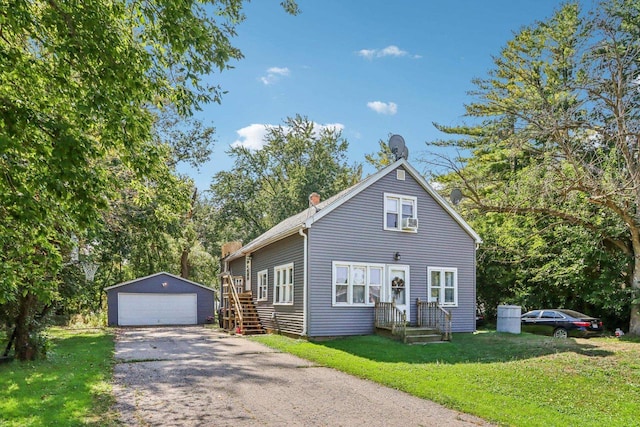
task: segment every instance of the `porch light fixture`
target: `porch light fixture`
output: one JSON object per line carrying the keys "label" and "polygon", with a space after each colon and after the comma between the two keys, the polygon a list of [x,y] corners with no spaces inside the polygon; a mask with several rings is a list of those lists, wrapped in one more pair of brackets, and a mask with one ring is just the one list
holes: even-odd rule
{"label": "porch light fixture", "polygon": [[168,283],[167,282],[163,282],[162,285],[162,287],[167,287],[168,285]]}
{"label": "porch light fixture", "polygon": [[397,251],[394,255],[394,260],[397,261],[401,260],[401,254],[398,252]]}

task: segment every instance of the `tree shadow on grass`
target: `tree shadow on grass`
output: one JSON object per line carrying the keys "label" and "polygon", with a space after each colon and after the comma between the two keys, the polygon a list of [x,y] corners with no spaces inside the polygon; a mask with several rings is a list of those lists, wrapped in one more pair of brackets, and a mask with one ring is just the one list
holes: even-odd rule
{"label": "tree shadow on grass", "polygon": [[379,362],[404,363],[442,363],[447,364],[470,363],[491,363],[523,360],[561,353],[574,353],[589,357],[607,357],[615,354],[596,342],[583,339],[560,339],[524,333],[519,335],[493,332],[454,334],[452,341],[422,345],[409,345],[387,338],[373,335],[343,338],[316,343],[329,348],[343,351],[356,356]]}

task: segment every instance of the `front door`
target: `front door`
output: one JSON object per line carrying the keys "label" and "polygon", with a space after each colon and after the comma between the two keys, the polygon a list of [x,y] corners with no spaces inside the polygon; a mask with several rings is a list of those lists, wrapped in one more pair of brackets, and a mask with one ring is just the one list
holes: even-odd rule
{"label": "front door", "polygon": [[409,265],[387,265],[387,277],[384,295],[387,302],[395,301],[397,308],[401,311],[406,311],[407,321],[410,319],[410,284]]}

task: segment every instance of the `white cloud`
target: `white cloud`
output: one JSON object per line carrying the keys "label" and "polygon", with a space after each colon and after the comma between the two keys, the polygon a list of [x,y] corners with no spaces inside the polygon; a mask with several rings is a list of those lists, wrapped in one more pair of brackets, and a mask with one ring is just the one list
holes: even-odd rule
{"label": "white cloud", "polygon": [[344,125],[340,123],[327,124],[323,125],[314,122],[314,134],[318,135],[322,130],[327,129],[341,132],[344,128]]}
{"label": "white cloud", "polygon": [[[252,124],[236,131],[239,137],[239,138],[230,145],[233,147],[244,147],[251,150],[260,150],[266,143],[265,138],[269,130],[278,126],[269,124]],[[340,123],[325,124],[323,125],[314,122],[314,135],[318,136],[323,129],[331,129],[337,131],[341,131],[344,129],[344,125]],[[284,127],[283,129],[287,132],[288,128]]]}
{"label": "white cloud", "polygon": [[[394,57],[402,57],[410,54],[406,51],[402,50],[398,47],[394,45],[390,45],[386,47],[381,49],[363,49],[357,52],[358,55],[367,59],[371,60],[375,58],[379,58],[391,56]],[[421,58],[421,56],[417,55],[412,55],[413,58]]]}
{"label": "white cloud", "polygon": [[367,59],[372,59],[374,58],[376,54],[376,50],[365,49],[361,49],[363,50],[358,51],[358,55],[363,57]]}
{"label": "white cloud", "polygon": [[233,147],[241,146],[253,150],[258,150],[262,148],[264,144],[264,139],[269,128],[273,127],[272,125],[264,124],[252,124],[248,126],[240,129],[236,131],[239,137],[239,138],[230,145]]}
{"label": "white cloud", "polygon": [[278,67],[272,67],[268,69],[267,72],[271,74],[275,74],[283,76],[287,76],[290,74],[290,70],[286,67],[282,68]]}
{"label": "white cloud", "polygon": [[268,85],[273,84],[278,81],[282,77],[288,77],[290,74],[290,70],[286,67],[272,67],[266,70],[268,75],[259,77],[263,84]]}
{"label": "white cloud", "polygon": [[395,45],[391,45],[387,47],[386,47],[380,51],[379,56],[383,57],[386,56],[394,56],[399,57],[407,55],[407,52],[400,49],[396,46]]}
{"label": "white cloud", "polygon": [[373,101],[367,103],[367,107],[379,114],[391,115],[395,115],[397,112],[397,104],[393,102],[386,103],[379,101]]}

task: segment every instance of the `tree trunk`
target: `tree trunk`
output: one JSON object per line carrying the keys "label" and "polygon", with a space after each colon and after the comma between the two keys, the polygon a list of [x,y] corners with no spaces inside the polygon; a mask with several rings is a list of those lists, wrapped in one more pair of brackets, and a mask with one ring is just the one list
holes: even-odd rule
{"label": "tree trunk", "polygon": [[31,322],[33,319],[37,300],[35,296],[29,292],[25,295],[21,295],[19,298],[19,311],[16,319],[15,332],[15,350],[16,358],[21,361],[25,361],[34,360],[38,354],[38,350],[35,346],[30,337],[31,327]]}
{"label": "tree trunk", "polygon": [[[632,238],[634,254],[634,264],[632,281],[631,285],[633,290],[640,293],[640,238]],[[630,317],[629,334],[635,336],[640,336],[640,302],[631,302],[631,308]],[[638,300],[638,295],[634,295],[634,301]]]}
{"label": "tree trunk", "polygon": [[[190,248],[188,245],[188,241],[185,248],[183,248],[181,255],[181,274],[180,274],[182,278],[189,279],[189,270],[188,257],[190,252]],[[185,217],[185,227],[189,227],[188,226],[192,219],[195,206],[197,199],[198,190],[195,188],[192,195],[190,207]]]}
{"label": "tree trunk", "polygon": [[181,255],[181,271],[180,275],[182,278],[189,279],[189,267],[188,260],[189,250],[188,248],[184,248]]}
{"label": "tree trunk", "polygon": [[629,334],[635,336],[640,336],[640,304],[636,303],[632,303],[631,308],[631,315],[629,329]]}
{"label": "tree trunk", "polygon": [[3,357],[7,357],[9,354],[11,348],[15,339],[16,333],[16,329],[15,326],[11,335],[7,345],[3,354]]}

